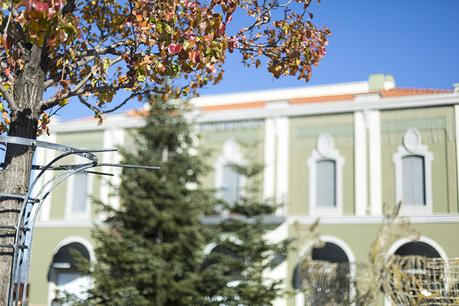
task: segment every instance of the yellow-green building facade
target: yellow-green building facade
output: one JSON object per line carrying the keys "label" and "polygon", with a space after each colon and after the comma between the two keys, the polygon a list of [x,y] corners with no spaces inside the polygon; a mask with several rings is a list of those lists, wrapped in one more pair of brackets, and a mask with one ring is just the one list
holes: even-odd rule
{"label": "yellow-green building facade", "polygon": [[[401,215],[407,218],[420,235],[416,241],[411,235],[398,239],[388,249],[387,254],[418,254],[445,258],[459,257],[459,241],[456,235],[459,229],[459,87],[453,90],[409,89],[396,87],[392,76],[371,74],[369,81],[201,97],[193,100],[193,119],[200,134],[199,145],[212,153],[207,160],[213,171],[204,179],[206,185],[220,190],[218,197],[235,197],[243,183],[225,168],[226,164],[244,161],[244,151],[249,146],[251,156],[265,165],[260,197],[275,200],[283,205],[276,211],[276,217],[283,222],[269,235],[269,239],[297,238],[298,232],[305,231],[320,217],[319,238],[330,249],[320,253],[326,259],[356,263],[368,263],[370,247],[383,220],[383,206],[392,207],[401,200]],[[105,177],[79,175],[69,179],[59,187],[45,203],[40,214],[33,242],[29,298],[31,305],[52,305],[56,289],[74,290],[91,282],[81,277],[66,261],[69,246],[77,246],[89,259],[94,260],[94,247],[90,232],[92,227],[103,220],[103,216],[97,215],[91,202],[91,197],[118,205],[117,199],[110,195],[109,183]],[[141,117],[132,112],[108,116],[100,127],[95,120],[87,119],[54,123],[48,136],[44,140],[81,148],[104,148],[120,146],[132,146],[132,131],[144,124]],[[294,271],[311,244],[296,246],[285,260],[271,271],[266,276],[285,280],[285,285],[291,289],[295,286]],[[291,306],[308,305],[301,293],[293,293],[275,302],[277,306]],[[119,154],[101,154],[100,159],[105,162],[118,162]],[[52,153],[42,152],[37,157],[38,163],[52,159]],[[116,184],[120,180],[116,176],[110,179]],[[119,174],[118,170],[104,169]]]}

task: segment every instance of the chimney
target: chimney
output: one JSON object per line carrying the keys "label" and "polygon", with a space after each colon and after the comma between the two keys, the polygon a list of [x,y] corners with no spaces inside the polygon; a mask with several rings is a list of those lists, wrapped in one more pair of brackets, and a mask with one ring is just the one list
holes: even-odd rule
{"label": "chimney", "polygon": [[376,73],[378,74],[370,74],[368,79],[369,89],[370,92],[386,90],[390,89],[395,88],[395,81],[392,75],[385,75],[381,73]]}
{"label": "chimney", "polygon": [[453,84],[454,90],[453,89],[454,93],[459,93],[459,83],[455,83]]}

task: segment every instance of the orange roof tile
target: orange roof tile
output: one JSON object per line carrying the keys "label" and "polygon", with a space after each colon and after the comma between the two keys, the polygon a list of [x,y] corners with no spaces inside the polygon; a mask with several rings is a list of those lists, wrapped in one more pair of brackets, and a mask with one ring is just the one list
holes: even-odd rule
{"label": "orange roof tile", "polygon": [[354,94],[343,94],[339,95],[319,96],[300,98],[289,99],[289,103],[291,104],[295,104],[314,103],[322,102],[337,101],[351,100],[354,98]]}
{"label": "orange roof tile", "polygon": [[411,88],[396,88],[392,89],[381,91],[381,95],[384,97],[395,97],[406,96],[425,95],[451,93],[452,91],[453,90],[441,89],[431,89]]}
{"label": "orange roof tile", "polygon": [[[425,95],[438,94],[451,93],[453,90],[441,89],[433,89],[411,88],[394,88],[389,90],[377,91],[372,93],[380,93],[382,97],[397,97],[408,96]],[[299,98],[293,98],[288,100],[289,104],[295,105],[298,104],[315,103],[345,101],[352,101],[355,96],[363,93],[354,93],[352,94],[329,95],[323,96],[318,96]],[[206,112],[245,109],[260,108],[265,106],[268,102],[262,101],[250,101],[252,102],[238,103],[234,103],[203,106],[201,109]],[[128,116],[135,117],[145,115],[146,111],[144,110],[132,110],[128,112]]]}
{"label": "orange roof tile", "polygon": [[239,109],[243,109],[258,108],[266,106],[266,102],[262,101],[254,101],[256,102],[238,103],[231,104],[215,105],[206,106],[202,107],[203,112],[204,111],[213,111],[224,110]]}

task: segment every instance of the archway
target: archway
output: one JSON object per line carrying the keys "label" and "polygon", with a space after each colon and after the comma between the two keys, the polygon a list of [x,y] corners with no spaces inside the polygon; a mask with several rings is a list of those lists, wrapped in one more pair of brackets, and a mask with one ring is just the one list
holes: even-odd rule
{"label": "archway", "polygon": [[350,281],[352,276],[351,265],[354,261],[354,257],[349,248],[343,242],[332,239],[333,241],[322,239],[323,244],[310,250],[310,260],[306,263],[301,259],[294,271],[292,280],[294,289],[298,290],[295,299],[295,306],[300,306],[311,305],[316,306],[334,304],[349,301],[351,292],[351,285]]}
{"label": "archway", "polygon": [[51,305],[56,306],[65,305],[60,300],[64,294],[71,294],[78,298],[84,298],[85,294],[85,290],[89,287],[91,283],[89,277],[83,275],[79,268],[78,261],[81,259],[91,261],[93,256],[88,246],[78,241],[74,241],[60,245],[54,255],[50,267],[48,277],[50,284],[50,291]]}

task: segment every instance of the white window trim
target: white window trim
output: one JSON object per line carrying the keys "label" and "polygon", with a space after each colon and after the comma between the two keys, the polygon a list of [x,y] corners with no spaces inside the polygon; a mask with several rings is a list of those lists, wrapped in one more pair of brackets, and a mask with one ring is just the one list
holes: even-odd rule
{"label": "white window trim", "polygon": [[[216,197],[222,200],[223,194],[222,189],[224,186],[224,169],[225,165],[229,164],[243,165],[244,161],[241,154],[239,146],[234,139],[229,139],[224,143],[222,153],[217,159],[214,165],[215,173],[215,179]],[[245,179],[242,175],[240,178],[240,185],[241,187],[245,185]],[[240,188],[239,193],[243,196],[243,188]]]}
{"label": "white window trim", "polygon": [[[417,129],[412,128],[407,130],[403,138],[403,143],[398,147],[398,151],[393,155],[393,160],[395,167],[395,193],[396,203],[402,202],[400,213],[404,214],[432,214],[432,167],[431,165],[434,158],[433,153],[429,151],[427,145],[422,144],[421,135]],[[402,161],[404,157],[412,155],[422,156],[424,159],[424,168],[426,205],[404,205],[403,200],[403,186]]]}
{"label": "white window trim", "polygon": [[91,197],[93,189],[93,184],[94,182],[93,175],[87,174],[88,178],[87,176],[86,201],[85,206],[87,211],[80,213],[76,213],[72,211],[72,204],[74,192],[74,174],[68,178],[67,185],[65,212],[65,220],[89,220],[91,217],[91,213],[92,207],[91,202]]}
{"label": "white window trim", "polygon": [[[317,140],[316,148],[312,153],[308,160],[309,174],[309,215],[342,215],[343,207],[343,168],[345,160],[344,158],[335,147],[333,139],[329,134],[321,134]],[[322,160],[333,160],[336,164],[336,207],[332,208],[322,208],[317,206],[317,162]]]}

